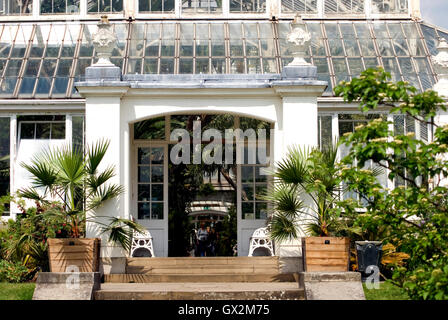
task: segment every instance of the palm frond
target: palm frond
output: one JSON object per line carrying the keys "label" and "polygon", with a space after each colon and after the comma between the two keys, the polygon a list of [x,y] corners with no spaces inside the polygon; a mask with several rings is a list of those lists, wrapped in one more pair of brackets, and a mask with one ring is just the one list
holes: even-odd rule
{"label": "palm frond", "polygon": [[312,149],[306,148],[299,148],[293,147],[289,149],[287,157],[277,164],[277,168],[274,177],[283,182],[284,183],[298,185],[305,185],[310,182],[309,163],[309,155]]}
{"label": "palm frond", "polygon": [[97,192],[96,192],[92,195],[88,201],[87,206],[87,211],[92,210],[94,210],[102,206],[105,202],[118,196],[124,191],[124,188],[121,186],[113,184],[114,185],[103,186],[98,188]]}
{"label": "palm frond", "polygon": [[88,149],[87,160],[87,164],[86,168],[89,175],[93,175],[97,172],[98,167],[105,155],[109,146],[109,141],[108,141],[103,140],[98,142],[92,146]]}
{"label": "palm frond", "polygon": [[33,188],[22,188],[17,191],[17,195],[20,197],[31,200],[45,202],[45,195],[41,196],[37,190]]}
{"label": "palm frond", "polygon": [[296,187],[294,186],[283,184],[276,184],[273,188],[272,192],[269,193],[263,198],[272,204],[276,211],[283,213],[284,215],[293,219],[297,219],[304,210],[306,206],[300,197]]}
{"label": "palm frond", "polygon": [[43,187],[51,189],[55,184],[57,180],[57,171],[51,166],[49,162],[43,161],[38,157],[34,157],[31,161],[30,165],[23,162],[20,165],[30,173],[32,178],[31,179],[33,187]]}
{"label": "palm frond", "polygon": [[87,180],[87,183],[92,193],[96,193],[101,186],[103,185],[113,177],[115,176],[115,167],[113,166],[109,166],[97,176],[93,175],[90,175]]}
{"label": "palm frond", "polygon": [[299,235],[298,231],[298,227],[295,220],[292,219],[284,214],[280,213],[276,213],[269,218],[268,224],[268,228],[271,238],[275,241],[280,242],[293,239],[297,239]]}

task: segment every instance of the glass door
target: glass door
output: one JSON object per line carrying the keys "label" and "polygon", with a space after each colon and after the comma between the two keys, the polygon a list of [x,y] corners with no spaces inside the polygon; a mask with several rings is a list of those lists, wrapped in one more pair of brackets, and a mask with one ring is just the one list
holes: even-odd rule
{"label": "glass door", "polygon": [[167,171],[168,165],[167,146],[163,145],[144,143],[138,143],[135,148],[134,159],[136,159],[135,178],[133,197],[134,206],[134,216],[140,224],[146,228],[152,234],[155,256],[164,257],[168,255],[168,194]]}

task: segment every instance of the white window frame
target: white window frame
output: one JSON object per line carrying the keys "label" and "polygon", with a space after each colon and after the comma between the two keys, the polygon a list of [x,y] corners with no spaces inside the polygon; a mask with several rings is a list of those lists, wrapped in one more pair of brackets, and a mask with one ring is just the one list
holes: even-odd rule
{"label": "white window frame", "polygon": [[[28,139],[28,138],[25,140],[67,140],[68,136],[68,129],[67,124],[68,120],[67,119],[67,115],[65,115],[67,120],[63,121],[20,121],[19,126],[18,136],[18,140],[21,141],[22,140],[21,133],[22,124],[27,123],[31,123],[35,124],[34,131],[34,138],[32,139]],[[40,123],[48,124],[50,124],[50,137],[47,139],[36,139],[36,125]],[[51,137],[52,129],[52,124],[54,124],[55,123],[59,124],[63,123],[65,126],[65,138],[63,139],[54,139]],[[71,116],[70,118],[70,130],[71,128]],[[71,132],[70,134],[70,139],[71,137]]]}

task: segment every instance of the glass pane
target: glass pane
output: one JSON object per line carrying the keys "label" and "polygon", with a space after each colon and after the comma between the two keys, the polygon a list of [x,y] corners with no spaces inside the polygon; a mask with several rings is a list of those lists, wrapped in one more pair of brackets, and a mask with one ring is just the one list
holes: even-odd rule
{"label": "glass pane", "polygon": [[54,89],[53,87],[52,95],[59,96],[65,96],[67,90],[69,78],[67,77],[62,78],[60,77],[56,77],[54,83]]}
{"label": "glass pane", "polygon": [[72,119],[72,144],[74,149],[77,150],[84,150],[84,117],[82,116],[73,116]]}
{"label": "glass pane", "polygon": [[65,139],[65,123],[54,123],[52,124],[51,135],[51,139]]}
{"label": "glass pane", "polygon": [[138,148],[138,164],[149,164],[150,162],[150,148]]}
{"label": "glass pane", "polygon": [[35,133],[35,123],[21,123],[21,126],[20,139],[34,139]]}
{"label": "glass pane", "polygon": [[150,184],[139,184],[138,187],[138,201],[150,201]]}
{"label": "glass pane", "polygon": [[49,123],[37,123],[36,126],[36,139],[50,139],[51,124]]}
{"label": "glass pane", "polygon": [[150,204],[148,203],[138,203],[138,219],[150,219],[151,216],[150,211]]}
{"label": "glass pane", "polygon": [[48,95],[50,90],[52,79],[50,78],[39,78],[39,79],[36,90],[36,95]]}
{"label": "glass pane", "polygon": [[254,213],[254,203],[250,202],[242,202],[242,219],[253,219],[255,218]]}
{"label": "glass pane", "polygon": [[264,200],[267,194],[267,185],[265,184],[257,184],[255,187],[255,196],[257,200]]}
{"label": "glass pane", "polygon": [[151,208],[151,219],[163,219],[163,203],[152,203]]}
{"label": "glass pane", "polygon": [[163,166],[152,166],[151,169],[151,182],[163,182]]}
{"label": "glass pane", "polygon": [[252,166],[242,166],[241,169],[241,176],[242,174],[241,181],[244,182],[250,182],[254,181],[254,177],[253,168]]}
{"label": "glass pane", "polygon": [[150,167],[144,166],[139,166],[138,170],[139,174],[138,182],[150,182]]}
{"label": "glass pane", "polygon": [[163,184],[152,184],[151,189],[151,200],[154,201],[163,201]]}
{"label": "glass pane", "polygon": [[254,197],[253,184],[242,184],[242,200],[245,201],[254,200]]}
{"label": "glass pane", "polygon": [[193,74],[193,58],[180,58],[179,61],[179,74]]}
{"label": "glass pane", "polygon": [[32,77],[24,77],[22,80],[21,87],[20,85],[19,95],[31,95],[33,92],[36,81],[36,78]]}
{"label": "glass pane", "polygon": [[161,146],[160,148],[151,148],[151,164],[163,164],[164,154],[164,150]]}
{"label": "glass pane", "polygon": [[163,74],[173,74],[174,72],[174,59],[160,59],[160,73]]}
{"label": "glass pane", "polygon": [[267,217],[267,203],[263,202],[257,202],[255,205],[256,209],[255,216],[256,219],[266,219]]}

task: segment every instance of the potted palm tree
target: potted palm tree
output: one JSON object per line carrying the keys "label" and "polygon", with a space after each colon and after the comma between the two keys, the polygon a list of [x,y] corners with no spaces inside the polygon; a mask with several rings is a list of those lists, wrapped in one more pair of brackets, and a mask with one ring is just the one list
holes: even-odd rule
{"label": "potted palm tree", "polygon": [[[117,217],[103,217],[97,216],[87,217],[86,212],[94,212],[106,202],[118,196],[123,191],[123,187],[109,182],[115,175],[113,165],[102,170],[98,169],[110,144],[106,141],[100,141],[88,148],[85,153],[81,150],[65,146],[58,148],[44,151],[32,159],[30,164],[20,163],[30,174],[32,178],[31,187],[18,190],[18,196],[34,201],[38,206],[43,205],[48,209],[42,213],[48,221],[64,221],[62,231],[59,231],[58,238],[48,239],[50,271],[55,272],[65,272],[68,266],[77,266],[81,272],[94,272],[99,271],[100,239],[84,239],[86,222],[92,222],[99,226],[100,232],[109,234],[108,241],[121,245],[124,249],[129,250],[131,245],[133,231],[143,232],[143,227],[133,221]],[[97,218],[103,218],[100,222]]]}
{"label": "potted palm tree", "polygon": [[272,213],[268,221],[268,226],[272,239],[279,242],[291,239],[298,239],[305,234],[309,236],[302,238],[302,246],[305,271],[348,271],[349,265],[349,259],[350,239],[346,237],[338,237],[343,231],[350,228],[341,216],[341,211],[337,209],[336,202],[340,200],[341,188],[341,181],[338,174],[339,170],[337,164],[337,143],[321,150],[314,148],[291,148],[286,158],[279,163],[274,173],[272,192],[266,197],[272,204]]}

